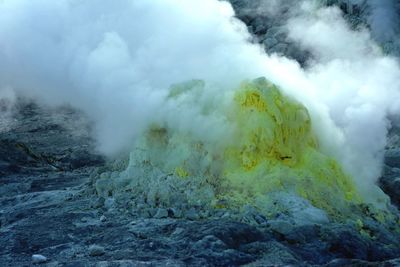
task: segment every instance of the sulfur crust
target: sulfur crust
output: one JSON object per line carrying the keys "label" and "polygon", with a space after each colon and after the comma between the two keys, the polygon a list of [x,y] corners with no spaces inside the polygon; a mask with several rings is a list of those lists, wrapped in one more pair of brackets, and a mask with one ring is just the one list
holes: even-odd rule
{"label": "sulfur crust", "polygon": [[[215,189],[215,207],[240,207],[244,205],[258,203],[272,192],[286,192],[298,195],[310,201],[315,207],[323,209],[331,215],[338,217],[351,212],[349,206],[363,202],[350,176],[346,174],[334,159],[325,155],[319,150],[318,141],[312,130],[312,124],[307,108],[284,94],[274,85],[262,77],[256,80],[243,82],[236,91],[231,103],[231,108],[223,111],[228,122],[233,125],[234,133],[229,135],[231,139],[222,147],[211,144],[175,129],[153,127],[147,134],[146,140],[142,145],[146,160],[164,172],[174,174],[177,178],[189,181],[201,177]],[[179,98],[180,94],[187,94],[194,90],[202,90],[204,83],[197,82],[181,84],[171,91],[174,98]],[[132,158],[140,158],[136,155]]]}
{"label": "sulfur crust", "polygon": [[233,145],[225,149],[223,175],[232,191],[243,192],[239,194],[232,194],[231,200],[239,203],[256,196],[275,191],[291,191],[310,201],[314,206],[322,208],[332,214],[336,212],[338,207],[347,205],[346,201],[358,203],[361,199],[350,176],[346,175],[335,160],[321,153],[318,149],[317,140],[312,131],[311,122],[307,109],[302,105],[282,94],[276,86],[261,78],[250,82],[244,82],[237,92],[234,101],[234,110],[232,118],[237,125],[236,139]]}

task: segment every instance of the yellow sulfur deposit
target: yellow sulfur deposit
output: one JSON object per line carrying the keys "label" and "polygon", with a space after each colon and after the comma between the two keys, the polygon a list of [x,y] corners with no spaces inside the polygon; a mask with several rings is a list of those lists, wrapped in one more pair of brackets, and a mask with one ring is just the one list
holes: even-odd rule
{"label": "yellow sulfur deposit", "polygon": [[181,167],[177,167],[175,170],[176,175],[181,178],[186,178],[190,175],[189,174],[186,170]]}
{"label": "yellow sulfur deposit", "polygon": [[240,203],[245,199],[249,200],[259,195],[275,191],[287,191],[295,193],[311,201],[313,205],[332,213],[338,208],[342,208],[349,201],[356,202],[360,200],[350,177],[345,174],[335,160],[324,155],[318,150],[318,144],[312,130],[310,117],[306,108],[302,105],[280,92],[278,88],[264,79],[260,78],[251,82],[244,82],[235,95],[233,112],[230,116],[237,129],[231,146],[224,151],[224,167],[223,176],[232,191],[237,191],[229,198]]}
{"label": "yellow sulfur deposit", "polygon": [[[344,173],[336,161],[320,152],[317,139],[313,132],[309,113],[304,106],[284,94],[274,85],[263,78],[243,82],[232,97],[230,108],[217,110],[235,130],[228,135],[230,140],[223,140],[223,146],[193,137],[190,133],[171,128],[155,128],[149,131],[142,151],[146,151],[144,158],[154,166],[181,179],[197,179],[203,177],[206,183],[214,188],[216,198],[215,203],[224,203],[224,206],[240,207],[246,204],[260,203],[260,199],[268,199],[268,193],[277,192],[287,192],[307,199],[316,207],[323,209],[333,216],[349,212],[350,203],[359,203],[361,200],[350,177]],[[181,84],[170,89],[175,100],[182,94],[199,94],[203,89],[204,83],[198,81]]]}

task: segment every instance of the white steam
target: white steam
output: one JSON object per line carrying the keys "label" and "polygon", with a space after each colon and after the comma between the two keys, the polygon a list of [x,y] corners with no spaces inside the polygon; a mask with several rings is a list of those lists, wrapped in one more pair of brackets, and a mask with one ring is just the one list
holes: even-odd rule
{"label": "white steam", "polygon": [[[265,76],[306,105],[310,110],[323,148],[336,157],[356,178],[361,191],[368,195],[381,170],[382,152],[386,142],[387,116],[400,111],[400,70],[396,61],[381,54],[366,30],[357,32],[351,31],[336,8],[318,10],[311,4],[303,4],[303,12],[288,22],[290,38],[313,52],[316,60],[308,70],[304,70],[295,62],[282,57],[265,55],[259,46],[247,42],[250,37],[244,24],[233,18],[233,10],[228,3],[214,0],[124,0],[109,2],[70,0],[2,0],[0,4],[0,88],[11,87],[19,94],[26,95],[52,105],[67,103],[85,111],[96,123],[96,136],[101,150],[106,153],[114,153],[131,145],[134,139],[153,122],[163,122],[210,140],[224,140],[228,128],[218,112],[203,114],[201,106],[222,107],[241,80]],[[170,84],[191,79],[204,79],[209,85],[199,97],[189,96],[189,104],[165,102]]]}
{"label": "white steam", "polygon": [[377,45],[372,42],[369,34],[365,29],[357,32],[351,31],[342,18],[340,11],[336,8],[322,9],[316,12],[312,12],[313,6],[307,3],[303,5],[304,15],[290,20],[288,24],[290,37],[315,54],[317,59],[312,66],[306,73],[307,77],[317,89],[314,100],[324,104],[336,128],[329,128],[329,133],[323,134],[326,138],[333,132],[341,138],[331,137],[325,144],[333,141],[339,143],[329,145],[329,151],[333,152],[346,169],[356,177],[362,177],[362,180],[358,180],[359,189],[367,193],[370,187],[381,173],[383,157],[383,152],[386,142],[387,130],[390,126],[386,116],[400,113],[400,69],[398,63],[395,59],[383,55]]}
{"label": "white steam", "polygon": [[[164,106],[164,98],[170,85],[187,79],[200,78],[218,84],[223,88],[234,88],[243,77],[261,76],[262,72],[255,73],[251,65],[260,60],[261,48],[250,45],[244,40],[249,37],[244,25],[236,20],[232,19],[233,11],[229,4],[212,0],[193,0],[189,1],[177,0],[123,0],[111,3],[99,3],[93,0],[86,1],[66,0],[55,1],[45,0],[32,1],[28,0],[8,0],[0,2],[0,86],[10,86],[21,94],[37,98],[41,101],[50,104],[69,103],[85,111],[97,122],[97,137],[101,150],[106,153],[114,153],[133,143],[133,139],[153,121],[170,112],[177,112]],[[191,128],[195,125],[201,125],[203,118],[195,116],[189,121],[183,120],[181,127]],[[223,93],[214,90],[213,97]],[[181,117],[175,115],[175,120],[179,121]]]}

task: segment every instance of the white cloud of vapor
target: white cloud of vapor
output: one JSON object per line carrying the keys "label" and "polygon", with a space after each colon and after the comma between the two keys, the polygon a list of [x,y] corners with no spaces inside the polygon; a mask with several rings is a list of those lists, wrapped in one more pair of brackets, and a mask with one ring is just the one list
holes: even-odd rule
{"label": "white cloud of vapor", "polygon": [[[304,15],[291,19],[288,23],[291,38],[315,54],[317,59],[306,74],[308,78],[316,88],[315,100],[324,104],[341,138],[332,138],[337,144],[331,145],[329,150],[334,153],[348,171],[357,177],[363,177],[357,181],[359,188],[367,194],[371,194],[370,187],[381,174],[384,147],[386,143],[387,130],[390,126],[387,117],[391,114],[398,114],[400,110],[400,68],[397,60],[383,55],[375,43],[371,41],[370,34],[364,29],[357,31],[351,31],[341,16],[340,11],[336,8],[328,8],[313,12],[314,7],[308,2],[303,5]],[[328,132],[323,136],[329,136]]]}
{"label": "white cloud of vapor", "polygon": [[96,1],[63,0],[59,1],[40,0],[34,2],[27,0],[6,0],[0,3],[0,84],[10,86],[26,95],[38,98],[46,103],[57,104],[66,102],[84,110],[96,121],[98,138],[101,150],[107,153],[112,153],[126,146],[152,120],[159,118],[159,113],[165,113],[162,101],[170,84],[193,78],[199,78],[218,83],[223,82],[222,86],[233,87],[244,77],[252,77],[255,73],[247,67],[253,64],[253,58],[259,58],[260,48],[247,44],[244,40],[249,37],[244,25],[232,19],[233,11],[229,4],[212,0],[201,1],[197,0],[186,1],[180,0],[122,0],[117,2],[100,4]]}
{"label": "white cloud of vapor", "polygon": [[[304,70],[295,62],[285,58],[263,54],[261,47],[247,42],[249,35],[244,25],[233,18],[233,10],[228,3],[215,0],[123,0],[111,2],[72,0],[51,1],[47,0],[2,0],[0,4],[0,88],[11,87],[18,93],[30,96],[48,104],[68,103],[85,111],[96,123],[98,146],[103,152],[112,154],[131,145],[134,138],[153,122],[166,120],[172,125],[211,140],[223,139],[226,131],[223,117],[217,115],[205,117],[200,107],[211,102],[214,107],[224,106],[224,102],[241,80],[265,76],[305,104],[310,110],[323,147],[338,158],[351,173],[356,176],[360,187],[367,192],[379,174],[381,163],[381,152],[384,146],[387,126],[386,115],[399,111],[399,68],[395,60],[381,55],[371,40],[367,31],[351,32],[337,10],[333,8],[316,11],[313,5],[304,5],[304,13],[288,22],[291,38],[315,53],[317,60],[309,70]],[[166,105],[164,99],[170,84],[190,79],[204,79],[209,85],[202,96],[185,105]]]}

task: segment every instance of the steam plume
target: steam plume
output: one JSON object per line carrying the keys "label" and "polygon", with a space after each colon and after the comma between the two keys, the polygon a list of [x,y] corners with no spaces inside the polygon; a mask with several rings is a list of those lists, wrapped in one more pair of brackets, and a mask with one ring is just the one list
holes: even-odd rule
{"label": "steam plume", "polygon": [[209,104],[216,109],[223,107],[241,80],[264,76],[281,86],[286,93],[295,97],[309,108],[323,149],[337,158],[356,179],[361,191],[367,196],[380,172],[388,124],[386,117],[400,111],[400,70],[396,60],[382,54],[366,29],[355,32],[350,30],[337,8],[318,8],[310,2],[305,2],[300,13],[287,22],[290,38],[314,53],[315,60],[309,69],[304,70],[295,62],[283,57],[264,54],[262,48],[247,41],[250,37],[244,24],[234,18],[233,8],[227,3],[214,0],[125,0],[109,2],[70,0],[51,1],[3,0],[0,4],[0,88],[12,88],[17,94],[32,97],[45,104],[52,105],[67,103],[86,112],[96,123],[96,137],[101,151],[112,154],[130,147],[134,140],[153,122],[165,122],[210,140],[223,140],[229,128],[216,111],[205,117],[194,101],[192,105],[169,105],[164,102],[171,84],[192,79],[201,79],[210,84],[198,99],[199,105]]}

